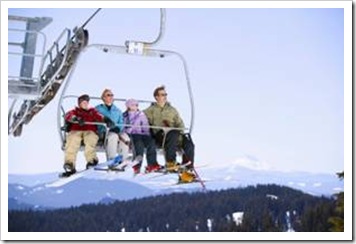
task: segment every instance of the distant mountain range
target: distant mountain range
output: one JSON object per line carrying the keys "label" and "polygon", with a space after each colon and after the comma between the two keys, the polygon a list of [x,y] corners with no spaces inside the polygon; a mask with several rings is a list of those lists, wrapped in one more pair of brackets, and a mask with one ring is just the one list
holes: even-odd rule
{"label": "distant mountain range", "polygon": [[[164,175],[160,174],[145,174],[134,177],[131,169],[128,169],[124,172],[117,173],[97,171],[59,187],[49,187],[49,183],[58,180],[57,173],[53,173],[33,175],[9,175],[8,195],[9,201],[9,209],[18,209],[31,208],[35,209],[58,208],[82,205],[88,203],[109,203],[115,200],[126,200],[164,194],[168,194],[176,192],[199,191],[203,189],[199,183],[179,185],[176,184],[177,180],[177,175],[173,174]],[[291,187],[313,195],[322,195],[329,196],[338,192],[343,191],[343,182],[338,179],[336,175],[330,174],[317,174],[302,172],[283,172],[263,170],[254,170],[242,167],[236,163],[226,165],[209,165],[201,166],[197,165],[197,169],[201,177],[206,180],[205,185],[208,190],[215,190],[233,188],[242,188],[250,185],[265,184],[274,184]]]}
{"label": "distant mountain range", "polygon": [[9,199],[16,200],[17,204],[22,203],[29,204],[37,208],[55,208],[77,206],[86,203],[95,203],[100,201],[105,198],[124,200],[143,197],[152,195],[152,190],[138,184],[119,179],[114,181],[97,180],[93,179],[82,178],[58,188],[46,187],[46,185],[42,184],[30,187],[19,184],[9,184]]}

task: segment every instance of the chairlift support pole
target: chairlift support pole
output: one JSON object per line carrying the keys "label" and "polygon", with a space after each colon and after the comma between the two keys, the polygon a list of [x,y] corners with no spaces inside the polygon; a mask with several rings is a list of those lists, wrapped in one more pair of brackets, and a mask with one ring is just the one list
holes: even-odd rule
{"label": "chairlift support pole", "polygon": [[[20,76],[16,79],[9,79],[9,92],[10,90],[10,80],[14,88],[14,92],[22,96],[28,94],[29,92],[19,91],[18,88],[20,86],[19,81],[25,89],[35,87],[36,99],[25,99],[18,112],[12,112],[17,99],[13,103],[9,112],[8,119],[8,133],[17,136],[21,135],[23,125],[29,123],[36,114],[54,98],[62,83],[65,83],[66,78],[72,67],[76,62],[81,50],[88,44],[88,33],[84,28],[101,9],[99,8],[88,18],[82,26],[73,30],[72,35],[70,29],[65,29],[60,35],[45,55],[43,51],[39,77],[36,79],[32,78],[34,58],[39,55],[35,55],[37,32],[53,20],[50,18],[31,18],[15,16],[9,16],[9,20],[22,21],[26,21],[27,23],[25,40],[22,55],[22,62]],[[64,39],[65,43],[63,48],[59,49],[59,42]],[[49,63],[43,73],[43,67],[46,60]],[[8,43],[17,46],[22,44],[10,42]],[[10,121],[13,116],[12,124]],[[14,53],[9,53],[10,55]]]}
{"label": "chairlift support pole", "polygon": [[[26,30],[24,42],[21,45],[24,54],[28,54],[22,57],[22,60],[20,73],[20,77],[25,77],[30,79],[23,79],[23,83],[32,83],[31,79],[33,75],[34,60],[34,56],[30,55],[35,55],[36,51],[37,36],[37,32],[41,31],[45,27],[52,22],[52,18],[45,17],[39,18],[40,17],[34,18],[25,17],[19,16],[8,16],[8,20],[26,22]],[[18,44],[13,43],[9,43],[9,45],[14,45],[18,46]]]}

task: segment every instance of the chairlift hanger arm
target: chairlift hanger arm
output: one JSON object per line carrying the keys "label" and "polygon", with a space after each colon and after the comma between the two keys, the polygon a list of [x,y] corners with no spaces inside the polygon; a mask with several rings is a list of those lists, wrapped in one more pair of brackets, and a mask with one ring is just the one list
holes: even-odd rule
{"label": "chairlift hanger arm", "polygon": [[161,8],[160,11],[160,27],[158,35],[155,40],[150,42],[148,41],[138,41],[128,40],[124,43],[128,51],[129,49],[129,52],[136,52],[134,51],[130,51],[131,50],[137,50],[135,49],[141,50],[145,50],[149,49],[153,46],[158,44],[161,40],[163,37],[165,29],[166,15],[166,10],[163,8]]}
{"label": "chairlift hanger arm", "polygon": [[159,33],[155,40],[151,42],[144,42],[146,45],[151,46],[156,45],[160,42],[163,37],[165,29],[166,17],[166,10],[163,8],[161,8],[160,11],[160,28]]}

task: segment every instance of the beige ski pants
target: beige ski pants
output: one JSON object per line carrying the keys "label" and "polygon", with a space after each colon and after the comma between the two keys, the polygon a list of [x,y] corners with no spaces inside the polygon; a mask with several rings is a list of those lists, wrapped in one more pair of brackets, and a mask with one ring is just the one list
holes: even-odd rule
{"label": "beige ski pants", "polygon": [[75,168],[76,158],[77,154],[80,148],[82,140],[83,140],[84,144],[84,154],[87,162],[91,162],[95,159],[97,159],[96,150],[96,146],[99,138],[97,134],[95,132],[91,131],[70,131],[67,136],[67,139],[65,147],[65,163],[71,163]]}

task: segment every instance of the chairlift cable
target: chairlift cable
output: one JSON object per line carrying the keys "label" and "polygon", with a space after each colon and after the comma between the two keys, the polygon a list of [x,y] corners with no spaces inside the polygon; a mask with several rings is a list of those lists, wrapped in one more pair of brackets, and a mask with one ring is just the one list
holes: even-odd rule
{"label": "chairlift cable", "polygon": [[81,27],[82,28],[84,28],[92,19],[102,8],[98,8],[86,21]]}

